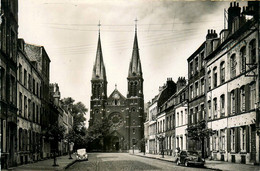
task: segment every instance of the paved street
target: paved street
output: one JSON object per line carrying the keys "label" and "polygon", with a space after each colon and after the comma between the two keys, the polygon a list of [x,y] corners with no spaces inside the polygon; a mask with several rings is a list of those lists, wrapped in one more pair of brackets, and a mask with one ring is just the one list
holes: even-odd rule
{"label": "paved street", "polygon": [[91,153],[93,154],[89,154],[89,161],[84,161],[78,162],[73,165],[66,170],[71,171],[77,170],[92,171],[117,171],[121,170],[125,171],[140,170],[181,170],[179,171],[186,170],[209,170],[211,169],[201,168],[188,167],[180,166],[176,166],[176,164],[171,162],[163,161],[154,159],[139,157],[141,156],[135,156],[125,153]]}

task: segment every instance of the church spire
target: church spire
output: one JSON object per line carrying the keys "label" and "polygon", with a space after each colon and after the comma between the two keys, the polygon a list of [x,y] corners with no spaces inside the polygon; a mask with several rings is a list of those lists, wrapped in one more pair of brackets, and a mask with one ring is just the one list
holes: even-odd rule
{"label": "church spire", "polygon": [[136,76],[142,76],[142,72],[141,63],[139,55],[139,51],[137,35],[137,18],[135,21],[135,34],[133,47],[132,56],[129,67],[129,71],[128,75],[129,77]]}
{"label": "church spire", "polygon": [[106,75],[105,66],[103,60],[102,49],[101,45],[100,32],[100,25],[101,27],[100,21],[98,25],[99,27],[98,42],[96,56],[95,62],[93,67],[92,80],[98,79],[105,80],[106,80]]}

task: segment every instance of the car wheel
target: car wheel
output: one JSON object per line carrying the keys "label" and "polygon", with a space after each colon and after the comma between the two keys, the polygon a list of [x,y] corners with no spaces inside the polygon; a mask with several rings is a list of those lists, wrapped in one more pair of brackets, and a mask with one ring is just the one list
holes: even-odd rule
{"label": "car wheel", "polygon": [[177,165],[179,166],[181,164],[179,159],[178,161],[177,159]]}
{"label": "car wheel", "polygon": [[185,164],[186,167],[190,166],[189,165],[188,161],[186,160],[184,164]]}

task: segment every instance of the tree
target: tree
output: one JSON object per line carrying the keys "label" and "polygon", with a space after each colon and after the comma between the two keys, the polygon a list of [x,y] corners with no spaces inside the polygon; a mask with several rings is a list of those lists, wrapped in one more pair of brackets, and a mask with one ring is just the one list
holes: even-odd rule
{"label": "tree", "polygon": [[58,166],[56,162],[56,153],[58,149],[58,142],[60,142],[63,138],[64,140],[65,130],[65,129],[63,125],[58,125],[58,123],[54,123],[56,124],[50,125],[44,130],[44,135],[47,139],[51,140],[52,144],[51,142],[51,147],[53,151],[54,162],[53,166]]}
{"label": "tree", "polygon": [[103,146],[105,138],[108,136],[110,129],[112,125],[112,124],[106,117],[101,120],[95,120],[93,125],[92,126],[88,128],[87,132],[87,136],[86,136],[88,144],[88,147],[91,149],[102,149],[105,147]]}
{"label": "tree", "polygon": [[208,138],[215,133],[211,128],[207,128],[206,123],[206,121],[205,120],[201,120],[201,121],[194,125],[190,125],[187,129],[188,133],[188,137],[192,139],[193,140],[200,142],[201,142],[201,145],[202,157],[205,158],[204,143],[205,138]]}
{"label": "tree", "polygon": [[79,102],[75,103],[75,101],[73,98],[69,97],[67,98],[62,99],[62,105],[64,108],[68,108],[73,117],[73,129],[68,136],[71,137],[74,143],[74,148],[84,148],[86,145],[86,134],[87,130],[85,126],[85,122],[86,120],[85,116],[88,110],[82,102]]}
{"label": "tree", "polygon": [[62,105],[66,107],[67,106],[69,108],[74,120],[73,127],[74,125],[75,129],[82,129],[80,128],[85,127],[85,123],[84,123],[86,120],[85,116],[88,110],[82,102],[73,103],[76,101],[70,97],[69,97],[67,98],[62,99]]}

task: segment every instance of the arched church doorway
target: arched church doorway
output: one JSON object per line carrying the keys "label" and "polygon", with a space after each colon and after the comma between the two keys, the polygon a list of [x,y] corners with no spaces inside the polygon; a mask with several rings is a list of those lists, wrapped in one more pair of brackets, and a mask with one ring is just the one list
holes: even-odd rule
{"label": "arched church doorway", "polygon": [[119,137],[115,136],[114,135],[111,139],[112,151],[119,151],[120,147],[119,146]]}

